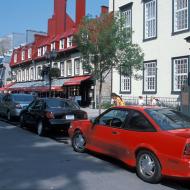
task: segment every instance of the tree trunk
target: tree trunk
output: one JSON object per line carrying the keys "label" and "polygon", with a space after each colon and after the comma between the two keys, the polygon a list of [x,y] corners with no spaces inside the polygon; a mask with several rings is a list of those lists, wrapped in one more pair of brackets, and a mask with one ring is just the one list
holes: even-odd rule
{"label": "tree trunk", "polygon": [[99,93],[99,114],[101,114],[102,100],[102,80],[100,79]]}

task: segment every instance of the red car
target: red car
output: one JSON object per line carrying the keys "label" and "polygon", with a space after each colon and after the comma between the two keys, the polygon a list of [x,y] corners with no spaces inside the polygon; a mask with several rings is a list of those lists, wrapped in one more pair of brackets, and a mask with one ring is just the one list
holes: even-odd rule
{"label": "red car", "polygon": [[136,168],[138,176],[143,180],[150,183],[156,183],[160,181],[163,176],[171,176],[189,178],[190,176],[190,118],[177,111],[167,108],[151,107],[129,106],[123,107],[113,107],[104,112],[93,121],[89,120],[74,121],[72,122],[69,130],[69,134],[72,140],[72,145],[75,151],[79,152],[83,152],[87,149],[114,157],[122,161],[128,165]]}

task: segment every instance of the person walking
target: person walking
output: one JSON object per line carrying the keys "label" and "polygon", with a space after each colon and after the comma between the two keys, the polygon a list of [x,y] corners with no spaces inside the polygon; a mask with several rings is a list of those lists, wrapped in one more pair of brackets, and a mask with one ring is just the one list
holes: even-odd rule
{"label": "person walking", "polygon": [[125,106],[125,103],[121,96],[117,95],[116,93],[112,93],[111,96],[113,100],[114,105],[117,106]]}
{"label": "person walking", "polygon": [[138,102],[138,106],[139,105],[143,106],[144,105],[144,101],[143,96],[139,96]]}

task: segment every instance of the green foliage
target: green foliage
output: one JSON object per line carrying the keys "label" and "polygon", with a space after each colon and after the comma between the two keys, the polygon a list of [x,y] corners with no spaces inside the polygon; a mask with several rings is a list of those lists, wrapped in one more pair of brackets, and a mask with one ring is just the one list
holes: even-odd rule
{"label": "green foliage", "polygon": [[6,81],[12,81],[11,78],[7,78]]}
{"label": "green foliage", "polygon": [[52,78],[56,78],[60,77],[60,69],[58,68],[51,68],[50,70],[50,74]]}
{"label": "green foliage", "polygon": [[113,106],[114,105],[109,102],[103,102],[101,106],[102,109],[107,109]]}

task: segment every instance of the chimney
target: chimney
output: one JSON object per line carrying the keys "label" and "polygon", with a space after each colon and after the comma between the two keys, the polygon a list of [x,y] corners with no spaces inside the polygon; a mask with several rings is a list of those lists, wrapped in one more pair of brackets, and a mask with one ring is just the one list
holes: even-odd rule
{"label": "chimney", "polygon": [[101,14],[107,14],[109,9],[108,8],[107,6],[101,6]]}
{"label": "chimney", "polygon": [[54,0],[54,11],[56,28],[56,32],[57,34],[61,34],[61,33],[65,32],[66,28],[66,12],[67,0]]}
{"label": "chimney", "polygon": [[86,14],[86,0],[76,0],[76,25],[79,25],[81,21]]}

